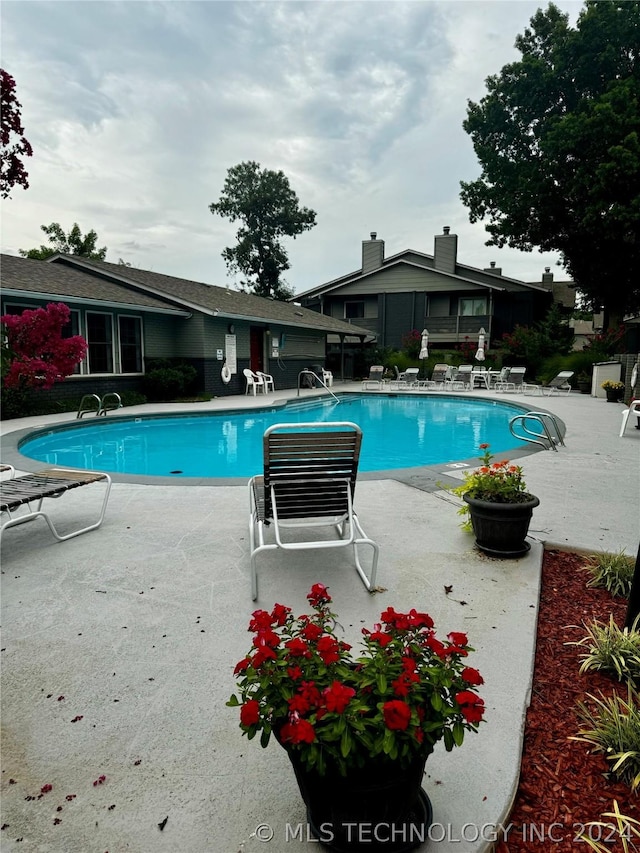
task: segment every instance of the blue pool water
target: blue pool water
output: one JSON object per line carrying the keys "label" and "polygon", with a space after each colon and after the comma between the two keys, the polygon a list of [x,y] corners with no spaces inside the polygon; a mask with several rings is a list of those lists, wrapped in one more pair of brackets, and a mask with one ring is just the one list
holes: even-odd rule
{"label": "blue pool water", "polygon": [[353,421],[363,429],[363,440],[359,469],[363,471],[387,470],[445,463],[479,456],[479,443],[488,442],[497,456],[526,445],[513,437],[508,428],[509,420],[523,409],[500,402],[451,397],[378,395],[343,395],[338,402],[326,399],[294,402],[283,408],[235,411],[193,416],[114,418],[59,428],[25,441],[19,447],[21,454],[46,463],[128,474],[185,477],[249,477],[261,471],[263,462],[262,436],[267,427],[276,423],[296,423],[308,421]]}

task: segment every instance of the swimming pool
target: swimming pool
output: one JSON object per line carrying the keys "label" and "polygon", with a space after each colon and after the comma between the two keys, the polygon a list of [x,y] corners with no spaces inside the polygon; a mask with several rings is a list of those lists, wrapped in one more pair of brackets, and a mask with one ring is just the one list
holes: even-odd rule
{"label": "swimming pool", "polygon": [[279,422],[296,423],[310,421],[353,421],[363,429],[363,440],[359,470],[366,472],[400,469],[439,464],[477,457],[479,443],[489,442],[493,453],[500,454],[527,446],[509,433],[509,419],[523,411],[522,407],[492,400],[434,396],[343,394],[339,403],[325,398],[292,402],[283,407],[189,415],[122,417],[73,424],[27,436],[18,446],[21,454],[48,464],[95,469],[113,473],[169,477],[247,478],[262,469],[262,437],[267,427]]}

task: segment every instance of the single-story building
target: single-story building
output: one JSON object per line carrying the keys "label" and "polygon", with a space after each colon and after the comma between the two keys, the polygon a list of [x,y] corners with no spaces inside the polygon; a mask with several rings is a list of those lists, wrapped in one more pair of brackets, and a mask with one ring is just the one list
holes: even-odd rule
{"label": "single-story building", "polygon": [[[274,375],[275,388],[296,388],[302,369],[324,364],[328,334],[340,341],[364,342],[368,333],[342,320],[296,305],[124,265],[89,260],[83,257],[58,254],[43,262],[4,254],[0,256],[1,314],[16,313],[61,301],[71,308],[70,334],[81,334],[88,343],[88,352],[77,373],[55,389],[56,395],[79,396],[141,389],[146,366],[152,358],[190,362],[197,370],[199,388],[217,397],[245,392],[244,367]],[[337,359],[338,376],[344,375],[344,360]]]}

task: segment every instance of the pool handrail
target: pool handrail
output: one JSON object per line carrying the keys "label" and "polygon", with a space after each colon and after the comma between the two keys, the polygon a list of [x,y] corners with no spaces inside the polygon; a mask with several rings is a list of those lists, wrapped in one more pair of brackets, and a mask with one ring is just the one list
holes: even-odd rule
{"label": "pool handrail", "polygon": [[339,404],[340,400],[327,385],[323,379],[318,376],[315,372],[309,369],[304,369],[298,374],[297,387],[297,396],[300,397],[301,381],[301,377],[305,375],[314,377],[317,382],[324,387],[327,392],[328,392]]}

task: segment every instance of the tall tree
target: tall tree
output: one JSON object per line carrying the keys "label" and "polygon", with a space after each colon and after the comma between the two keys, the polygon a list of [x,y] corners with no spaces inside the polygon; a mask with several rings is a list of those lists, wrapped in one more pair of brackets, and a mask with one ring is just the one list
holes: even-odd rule
{"label": "tall tree", "polygon": [[29,186],[28,175],[21,158],[32,156],[32,147],[24,135],[21,116],[21,106],[16,96],[16,84],[14,78],[3,69],[0,69],[0,142],[1,148],[0,171],[0,197],[7,198],[15,185],[21,186],[26,190]]}
{"label": "tall tree", "polygon": [[43,224],[40,229],[48,235],[50,246],[42,245],[38,248],[27,250],[20,249],[19,254],[26,258],[44,260],[58,253],[81,256],[94,260],[105,260],[107,247],[96,248],[98,236],[94,229],[83,236],[77,223],[74,224],[70,232],[66,235],[59,223],[54,222],[47,226]]}
{"label": "tall tree", "polygon": [[488,245],[561,252],[562,262],[590,307],[604,307],[607,325],[617,323],[626,312],[640,309],[640,2],[636,0],[587,0],[574,29],[568,25],[568,16],[551,3],[546,11],[539,10],[515,44],[523,57],[486,80],[488,94],[478,103],[469,102],[464,128],[471,137],[482,171],[480,179],[462,183],[461,199],[468,208],[471,222],[487,219]]}
{"label": "tall tree", "polygon": [[229,168],[220,200],[210,205],[210,212],[227,218],[232,222],[239,220],[241,224],[236,235],[238,242],[237,246],[225,248],[222,254],[230,273],[239,272],[248,278],[243,284],[257,295],[285,300],[294,294],[281,276],[290,267],[288,256],[280,241],[285,236],[294,237],[316,225],[316,213],[308,208],[299,206],[299,200],[283,171],[262,170],[258,162],[248,161]]}

